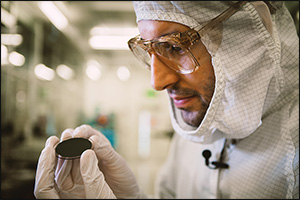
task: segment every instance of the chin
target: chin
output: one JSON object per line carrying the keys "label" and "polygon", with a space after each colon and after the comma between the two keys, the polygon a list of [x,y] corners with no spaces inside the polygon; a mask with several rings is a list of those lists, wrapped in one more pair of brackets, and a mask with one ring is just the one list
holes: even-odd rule
{"label": "chin", "polygon": [[204,113],[200,111],[191,111],[181,110],[181,114],[184,121],[188,124],[194,127],[198,127],[201,123],[204,117],[205,113],[204,111]]}

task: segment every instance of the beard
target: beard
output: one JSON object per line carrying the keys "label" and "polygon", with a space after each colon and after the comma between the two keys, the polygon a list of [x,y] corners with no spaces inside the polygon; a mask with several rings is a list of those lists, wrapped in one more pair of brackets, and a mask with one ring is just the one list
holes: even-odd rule
{"label": "beard", "polygon": [[208,105],[202,105],[206,107],[207,108],[203,111],[204,110],[196,111],[191,111],[184,109],[179,109],[181,110],[181,114],[184,121],[188,124],[194,127],[199,127],[199,126],[201,123],[205,115]]}
{"label": "beard", "polygon": [[188,107],[183,108],[179,108],[183,119],[186,123],[194,127],[199,127],[199,126],[204,118],[210,103],[214,89],[214,85],[212,84],[208,84],[204,86],[203,87],[205,92],[201,94],[195,90],[194,89],[186,88],[181,88],[176,84],[171,88],[167,89],[168,92],[170,96],[170,94],[174,94],[184,96],[193,96],[198,98],[198,101],[194,104]]}

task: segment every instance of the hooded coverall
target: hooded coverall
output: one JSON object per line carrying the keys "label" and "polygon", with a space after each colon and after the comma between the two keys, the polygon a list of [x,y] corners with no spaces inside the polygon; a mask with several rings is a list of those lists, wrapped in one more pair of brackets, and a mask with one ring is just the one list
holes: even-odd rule
{"label": "hooded coverall", "polygon": [[[299,198],[299,40],[293,20],[283,2],[273,2],[268,3],[260,2],[247,2],[242,8],[216,29],[219,33],[218,39],[212,37],[213,33],[209,33],[201,39],[211,55],[216,80],[214,94],[205,116],[199,127],[191,127],[182,120],[180,112],[174,105],[170,98],[171,119],[175,132],[167,160],[160,173],[156,189],[158,198],[281,198]],[[143,20],[159,20],[176,22],[188,26],[193,29],[197,29],[229,7],[234,2],[202,1],[171,1],[147,2],[135,1],[134,6],[138,21]],[[223,150],[222,162],[228,164],[229,168],[210,169],[205,163],[205,159],[201,153],[207,148],[211,153],[210,161],[219,161]]]}

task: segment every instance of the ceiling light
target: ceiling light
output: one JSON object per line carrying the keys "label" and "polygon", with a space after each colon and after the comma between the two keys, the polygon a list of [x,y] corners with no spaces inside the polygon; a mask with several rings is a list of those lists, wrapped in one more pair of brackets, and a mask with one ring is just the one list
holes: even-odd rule
{"label": "ceiling light", "polygon": [[71,80],[74,74],[74,71],[69,67],[63,64],[62,64],[60,65],[56,68],[56,70],[57,74],[62,78],[66,80]]}
{"label": "ceiling light", "polygon": [[138,34],[139,32],[137,27],[93,27],[90,32],[90,35],[94,36],[97,35],[115,35],[122,36],[120,35],[126,36],[130,36],[132,37]]}
{"label": "ceiling light", "polygon": [[60,11],[55,5],[53,2],[49,1],[43,1],[38,3],[39,6],[42,11],[55,26],[60,30],[61,30],[67,27],[68,23],[68,21],[67,19]]}
{"label": "ceiling light", "polygon": [[1,7],[1,24],[2,22],[5,26],[9,27],[9,28],[14,26],[15,24],[16,26],[16,17],[15,17],[7,11]]}
{"label": "ceiling light", "polygon": [[1,44],[1,65],[4,64],[8,64],[7,58],[8,52],[7,47],[5,45]]}
{"label": "ceiling light", "polygon": [[136,27],[95,27],[91,29],[90,33],[91,37],[89,41],[90,46],[94,49],[103,50],[129,50],[127,43],[129,39],[138,34],[138,28]]}
{"label": "ceiling light", "polygon": [[22,66],[25,62],[25,57],[21,54],[15,51],[14,51],[10,53],[9,56],[9,62],[15,66]]}
{"label": "ceiling light", "polygon": [[7,56],[8,50],[7,52],[7,47],[5,45],[1,44],[1,59],[8,57]]}
{"label": "ceiling light", "polygon": [[89,39],[89,43],[90,45],[93,49],[104,50],[129,50],[128,45],[127,43],[130,38],[129,36],[102,36],[96,35],[98,36],[93,36]]}
{"label": "ceiling light", "polygon": [[55,73],[53,69],[52,71],[52,69],[48,67],[43,64],[38,64],[35,68],[34,70],[35,74],[40,80],[44,80],[49,81],[53,80],[55,76]]}
{"label": "ceiling light", "polygon": [[117,75],[119,79],[123,81],[127,81],[130,77],[130,73],[129,69],[125,66],[120,66],[117,71]]}
{"label": "ceiling light", "polygon": [[1,43],[5,45],[17,46],[21,44],[23,40],[23,39],[22,35],[18,34],[1,34]]}
{"label": "ceiling light", "polygon": [[86,74],[91,80],[95,81],[99,80],[99,79],[101,76],[100,64],[97,61],[93,60],[89,60],[87,64],[86,73]]}

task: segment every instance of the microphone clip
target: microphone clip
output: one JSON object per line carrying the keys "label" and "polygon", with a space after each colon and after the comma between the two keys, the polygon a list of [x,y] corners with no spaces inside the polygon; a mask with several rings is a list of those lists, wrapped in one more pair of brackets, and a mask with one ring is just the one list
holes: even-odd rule
{"label": "microphone clip", "polygon": [[216,169],[221,168],[225,169],[229,168],[229,165],[225,163],[221,162],[222,158],[222,153],[220,159],[219,163],[218,161],[212,161],[211,164],[215,166],[211,166],[209,160],[210,156],[211,158],[211,154],[210,150],[206,150],[208,149],[204,150],[202,153],[202,155],[205,159],[205,163],[207,167],[208,165],[208,168],[212,169]]}

